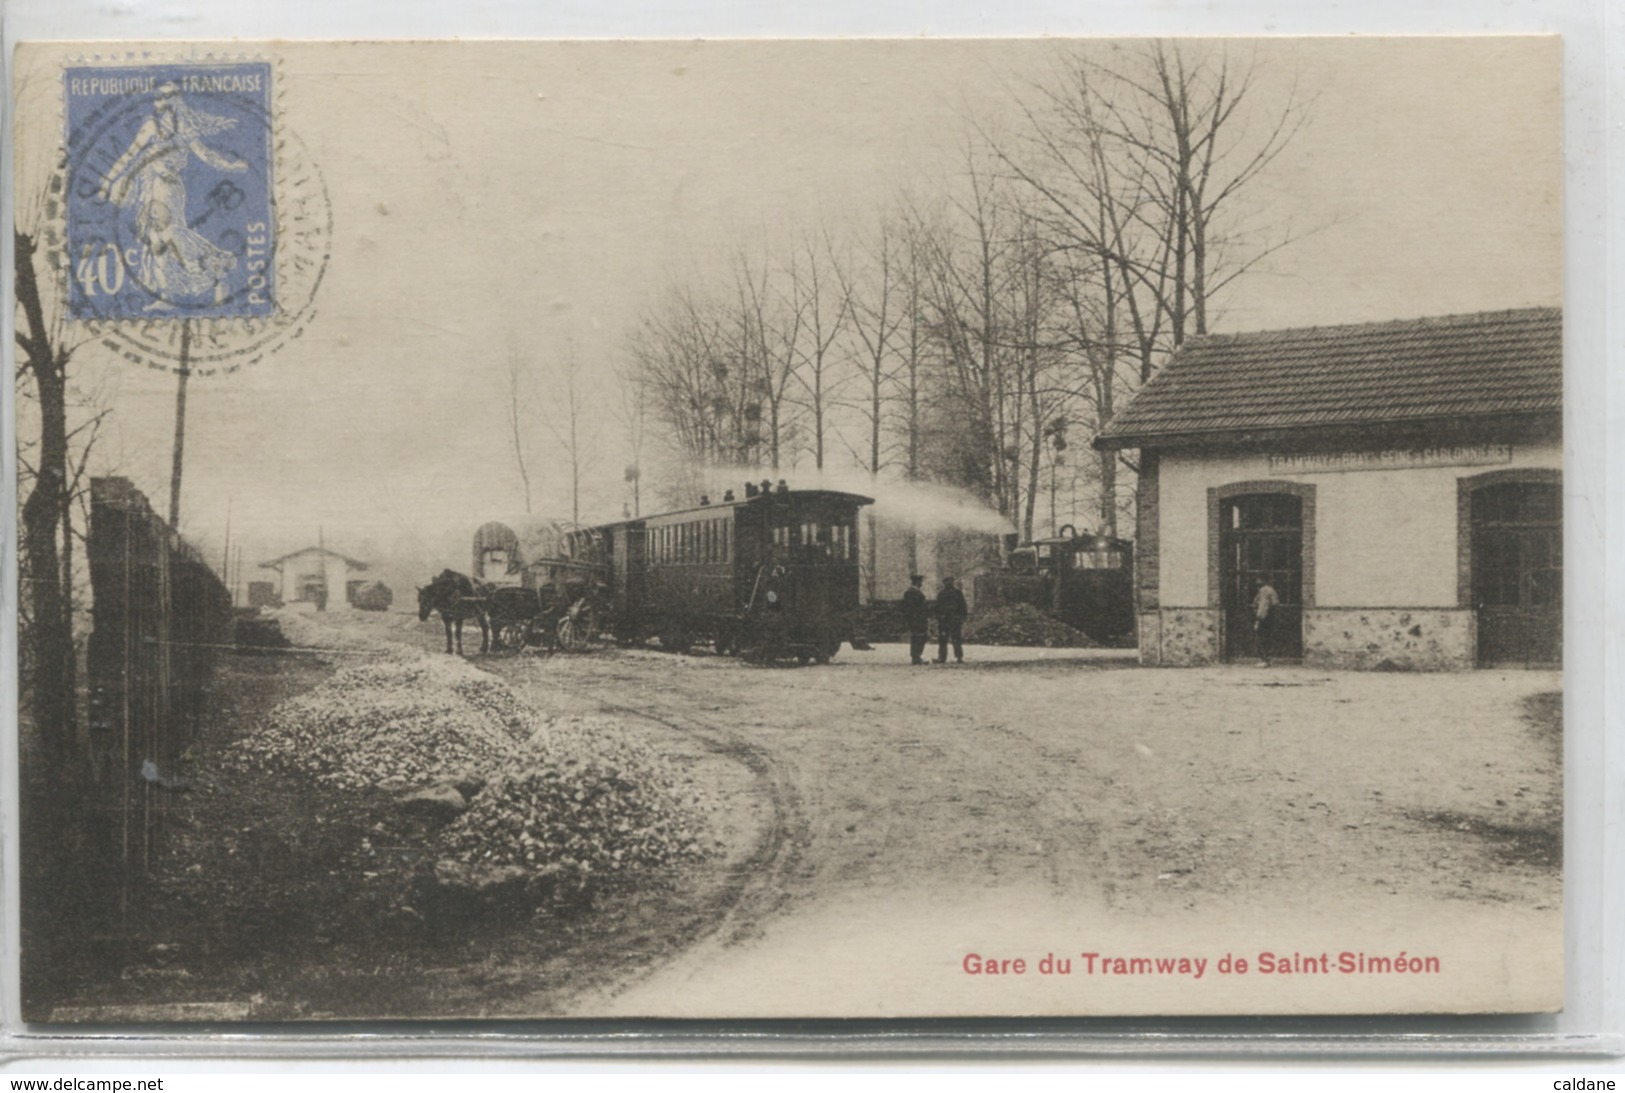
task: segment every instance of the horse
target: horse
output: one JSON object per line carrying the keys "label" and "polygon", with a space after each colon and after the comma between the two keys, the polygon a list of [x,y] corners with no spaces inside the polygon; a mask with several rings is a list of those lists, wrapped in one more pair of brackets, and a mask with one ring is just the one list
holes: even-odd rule
{"label": "horse", "polygon": [[481,633],[481,654],[489,651],[490,633],[486,610],[480,586],[471,577],[446,569],[426,586],[418,588],[420,622],[427,620],[432,611],[439,611],[445,629],[447,654],[453,653],[453,636],[455,623],[456,653],[462,655],[462,629],[464,621],[471,618],[479,625]]}

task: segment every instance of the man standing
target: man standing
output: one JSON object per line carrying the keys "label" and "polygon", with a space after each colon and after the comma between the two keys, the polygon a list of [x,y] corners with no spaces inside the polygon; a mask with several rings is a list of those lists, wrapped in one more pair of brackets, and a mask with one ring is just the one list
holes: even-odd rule
{"label": "man standing", "polygon": [[1255,580],[1253,604],[1256,651],[1262,667],[1269,667],[1271,655],[1275,645],[1276,609],[1279,605],[1279,597],[1269,580]]}
{"label": "man standing", "polygon": [[956,662],[963,662],[962,637],[962,627],[969,610],[963,593],[956,587],[954,577],[944,577],[936,602],[936,611],[938,618],[939,638],[937,663],[945,663],[950,640],[953,647]]}
{"label": "man standing", "polygon": [[909,630],[911,663],[916,665],[923,664],[923,652],[926,647],[929,612],[928,600],[922,589],[924,575],[916,574],[911,577],[911,586],[904,594],[902,601],[903,618]]}

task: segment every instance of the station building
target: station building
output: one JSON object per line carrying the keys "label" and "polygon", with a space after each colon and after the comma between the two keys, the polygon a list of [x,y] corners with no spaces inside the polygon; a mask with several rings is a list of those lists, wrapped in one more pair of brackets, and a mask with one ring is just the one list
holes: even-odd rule
{"label": "station building", "polygon": [[261,581],[259,589],[250,588],[250,603],[259,606],[256,600],[292,605],[308,605],[307,610],[346,610],[353,606],[354,596],[364,580],[357,576],[368,568],[367,563],[315,545],[263,563],[259,567],[277,572],[275,597],[268,596]]}
{"label": "station building", "polygon": [[1562,347],[1559,309],[1532,309],[1381,323],[1206,336],[1187,341],[1096,438],[1098,449],[1139,449],[1136,578],[1140,660],[1152,665],[1193,665],[1257,657],[1251,600],[1258,581],[1268,580],[1280,597],[1275,654],[1315,666],[1415,670],[1560,662],[1562,637]]}

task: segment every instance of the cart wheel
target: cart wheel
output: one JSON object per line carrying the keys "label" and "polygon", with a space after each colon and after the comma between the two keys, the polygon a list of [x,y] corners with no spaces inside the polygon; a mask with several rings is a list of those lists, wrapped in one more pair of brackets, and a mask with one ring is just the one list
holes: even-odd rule
{"label": "cart wheel", "polygon": [[567,614],[559,620],[556,629],[556,634],[559,647],[566,652],[573,652],[580,648],[581,640],[575,621]]}
{"label": "cart wheel", "polygon": [[510,622],[501,625],[496,632],[499,645],[506,651],[516,654],[524,649],[526,645],[525,627],[522,623]]}

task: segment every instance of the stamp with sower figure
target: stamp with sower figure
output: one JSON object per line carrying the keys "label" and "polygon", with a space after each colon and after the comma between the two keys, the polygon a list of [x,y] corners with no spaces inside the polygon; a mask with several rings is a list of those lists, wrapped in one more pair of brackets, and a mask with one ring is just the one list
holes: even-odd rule
{"label": "stamp with sower figure", "polygon": [[68,160],[67,233],[71,311],[80,319],[243,318],[270,316],[276,308],[276,247],[270,65],[264,61],[215,64],[154,64],[124,67],[71,67],[64,72]]}

